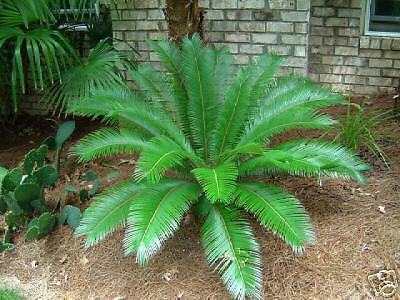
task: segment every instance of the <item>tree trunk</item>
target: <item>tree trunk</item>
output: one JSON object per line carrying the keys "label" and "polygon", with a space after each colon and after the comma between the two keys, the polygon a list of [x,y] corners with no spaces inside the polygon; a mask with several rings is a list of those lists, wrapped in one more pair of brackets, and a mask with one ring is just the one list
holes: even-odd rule
{"label": "tree trunk", "polygon": [[203,20],[203,10],[198,7],[198,0],[167,0],[166,7],[164,11],[168,25],[169,33],[169,38],[173,41],[179,43],[186,35],[191,36],[195,33],[199,33],[201,38],[203,38],[203,30],[202,26]]}

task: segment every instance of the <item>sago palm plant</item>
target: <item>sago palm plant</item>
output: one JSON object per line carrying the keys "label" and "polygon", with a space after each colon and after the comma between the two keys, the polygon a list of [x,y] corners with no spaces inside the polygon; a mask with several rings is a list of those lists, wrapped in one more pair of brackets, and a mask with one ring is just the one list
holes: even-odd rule
{"label": "sago palm plant", "polygon": [[368,168],[363,162],[342,146],[315,140],[296,140],[273,146],[269,142],[272,137],[293,128],[324,128],[335,123],[333,119],[317,112],[319,108],[343,103],[342,97],[301,78],[291,76],[274,78],[281,61],[278,56],[264,55],[252,64],[233,75],[232,60],[226,50],[204,47],[197,35],[192,40],[184,39],[181,49],[168,42],[151,42],[151,46],[158,55],[165,71],[160,73],[149,65],[142,65],[129,73],[140,91],[132,95],[126,91],[100,91],[69,106],[69,113],[103,119],[110,127],[96,131],[80,141],[72,150],[82,162],[117,153],[140,153],[134,177],[111,188],[95,198],[92,204],[85,212],[76,233],[80,236],[86,235],[86,246],[92,246],[123,225],[127,228],[124,240],[125,255],[136,254],[136,261],[143,266],[176,231],[183,217],[192,207],[202,223],[201,236],[208,263],[218,272],[232,297],[237,299],[252,298],[261,299],[262,281],[260,249],[246,215],[251,214],[265,227],[281,238],[296,252],[303,252],[305,244],[315,242],[314,232],[307,213],[298,199],[276,185],[264,182],[265,177],[279,173],[308,176],[353,178],[364,183],[362,172]]}

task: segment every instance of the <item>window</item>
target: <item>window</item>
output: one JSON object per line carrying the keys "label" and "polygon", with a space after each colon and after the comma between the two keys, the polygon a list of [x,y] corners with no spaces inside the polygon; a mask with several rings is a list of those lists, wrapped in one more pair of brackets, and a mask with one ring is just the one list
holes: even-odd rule
{"label": "window", "polygon": [[79,31],[88,31],[88,26],[87,24],[93,16],[99,17],[99,6],[97,1],[77,1],[61,0],[58,7],[54,11],[58,16],[58,22],[59,28],[63,28],[68,30]]}
{"label": "window", "polygon": [[400,0],[369,0],[365,2],[367,2],[365,26],[366,32],[367,34],[378,35],[400,35]]}

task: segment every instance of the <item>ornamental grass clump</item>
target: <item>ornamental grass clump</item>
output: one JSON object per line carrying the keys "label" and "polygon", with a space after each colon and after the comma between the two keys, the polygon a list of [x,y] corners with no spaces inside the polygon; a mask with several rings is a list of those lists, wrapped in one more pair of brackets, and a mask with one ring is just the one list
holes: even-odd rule
{"label": "ornamental grass clump", "polygon": [[362,173],[368,167],[350,151],[339,145],[317,140],[293,140],[276,145],[270,144],[271,138],[293,128],[325,129],[336,122],[330,117],[318,112],[320,108],[344,103],[342,97],[305,79],[293,76],[275,77],[282,60],[277,56],[266,54],[250,65],[237,71],[232,66],[232,56],[224,49],[205,47],[197,36],[183,40],[182,49],[167,41],[149,42],[157,54],[165,71],[161,72],[148,65],[142,65],[129,73],[138,88],[135,93],[125,90],[97,91],[91,96],[69,105],[69,113],[101,119],[109,126],[84,137],[72,150],[82,162],[119,153],[141,153],[133,177],[110,188],[96,197],[91,205],[84,213],[81,223],[76,232],[78,236],[86,236],[86,246],[92,246],[120,227],[126,227],[126,234],[123,242],[126,255],[136,254],[136,262],[143,266],[176,231],[186,213],[192,209],[201,221],[201,237],[207,261],[220,275],[231,296],[236,299],[253,298],[262,299],[262,267],[260,249],[247,216],[254,216],[263,226],[281,238],[296,252],[302,253],[306,244],[316,242],[309,216],[298,199],[275,184],[262,182],[268,177],[277,174],[286,174],[317,177],[319,181],[326,177],[338,177],[365,182]]}

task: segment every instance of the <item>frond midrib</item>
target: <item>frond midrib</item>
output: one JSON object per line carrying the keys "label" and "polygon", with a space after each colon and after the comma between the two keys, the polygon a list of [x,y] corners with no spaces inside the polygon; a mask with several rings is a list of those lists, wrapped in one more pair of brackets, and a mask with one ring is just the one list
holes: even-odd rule
{"label": "frond midrib", "polygon": [[244,287],[246,287],[246,283],[244,279],[244,275],[243,274],[242,269],[236,255],[235,249],[230,235],[230,232],[224,218],[219,210],[219,208],[212,204],[211,204],[218,215],[221,221],[227,236],[228,237],[229,245],[233,255],[234,255],[234,263],[239,271],[242,282],[244,285]]}
{"label": "frond midrib", "polygon": [[159,202],[147,225],[139,242],[138,245],[139,246],[142,244],[154,220],[157,215],[158,211],[161,209],[162,205],[170,195],[172,193],[186,184],[187,184],[187,182],[183,182],[170,189],[162,198]]}
{"label": "frond midrib", "polygon": [[141,193],[141,191],[139,191],[137,192],[132,194],[132,196],[128,198],[124,201],[119,204],[119,205],[115,207],[107,213],[105,217],[102,218],[100,222],[99,222],[87,233],[80,233],[79,236],[86,234],[89,234],[90,236],[90,232],[96,231],[98,227],[103,224],[105,219],[106,220],[112,216],[115,211],[116,211],[125,205],[129,202],[133,201],[132,197],[133,198],[137,196],[137,195]]}
{"label": "frond midrib", "polygon": [[231,123],[233,119],[234,115],[236,111],[236,108],[238,104],[240,96],[241,96],[242,86],[248,79],[247,77],[246,79],[241,81],[239,88],[239,93],[238,91],[236,99],[235,101],[234,108],[232,111],[232,113],[229,119],[228,126],[227,124],[225,131],[224,129],[224,134],[219,151],[219,155],[222,152],[225,146],[226,138],[228,134],[229,130],[227,129],[230,128]]}

